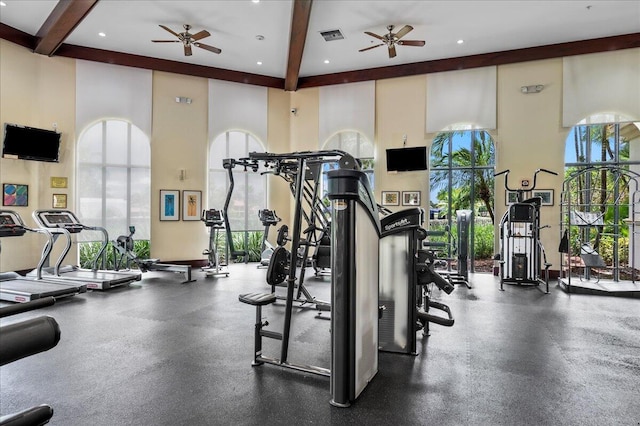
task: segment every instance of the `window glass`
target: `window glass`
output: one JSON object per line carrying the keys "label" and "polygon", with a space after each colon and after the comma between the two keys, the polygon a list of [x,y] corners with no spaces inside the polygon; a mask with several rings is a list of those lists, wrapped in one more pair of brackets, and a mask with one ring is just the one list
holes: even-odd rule
{"label": "window glass", "polygon": [[[82,133],[78,142],[77,157],[77,214],[80,220],[90,226],[101,226],[107,229],[110,239],[128,233],[128,225],[136,225],[136,240],[149,240],[150,233],[150,147],[148,138],[140,129],[123,120],[104,120],[93,125]],[[78,241],[98,241],[102,236],[96,233],[79,233]]]}
{"label": "window glass", "polygon": [[128,157],[129,136],[128,131],[129,126],[128,122],[111,120],[106,122],[106,162],[109,164],[113,164],[126,165]]}
{"label": "window glass", "polygon": [[[445,238],[447,243],[452,244],[456,242],[457,210],[472,210],[474,219],[470,224],[469,232],[470,258],[471,272],[492,272],[493,264],[494,224],[494,176],[495,150],[492,138],[487,132],[475,130],[460,130],[439,133],[432,143],[430,158],[430,215],[429,227],[434,230],[450,229],[452,235]],[[451,244],[447,250],[453,253],[454,249]]]}

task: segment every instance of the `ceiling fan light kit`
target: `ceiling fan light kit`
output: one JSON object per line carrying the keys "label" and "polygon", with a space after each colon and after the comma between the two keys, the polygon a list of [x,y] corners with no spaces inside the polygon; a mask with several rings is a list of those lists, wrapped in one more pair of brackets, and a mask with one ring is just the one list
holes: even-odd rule
{"label": "ceiling fan light kit", "polygon": [[397,55],[396,49],[396,45],[401,46],[413,46],[420,47],[425,45],[425,40],[402,40],[400,39],[414,29],[411,25],[406,25],[400,29],[397,33],[393,33],[394,25],[388,25],[387,27],[388,33],[382,36],[376,34],[371,32],[365,31],[366,34],[381,41],[381,43],[376,45],[365,48],[359,50],[359,52],[363,52],[369,50],[385,45],[388,47],[389,58],[393,58]]}
{"label": "ceiling fan light kit", "polygon": [[177,33],[163,25],[158,25],[163,29],[175,36],[178,40],[150,40],[155,43],[182,43],[184,48],[184,56],[192,56],[192,46],[193,46],[218,54],[223,51],[219,48],[202,43],[198,41],[211,35],[207,30],[202,30],[194,34],[189,33],[191,26],[187,24],[183,25],[185,32]]}

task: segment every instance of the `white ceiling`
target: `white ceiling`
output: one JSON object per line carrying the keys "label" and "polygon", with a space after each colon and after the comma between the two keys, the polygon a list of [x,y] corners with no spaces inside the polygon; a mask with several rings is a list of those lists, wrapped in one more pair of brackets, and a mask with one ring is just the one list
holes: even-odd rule
{"label": "white ceiling", "polygon": [[[300,71],[302,77],[471,55],[640,32],[640,1],[525,0],[519,1],[451,0],[447,1],[355,0],[314,0]],[[251,0],[205,1],[100,0],[64,43],[282,78],[286,76],[293,0],[262,0],[255,4]],[[0,6],[0,22],[32,35],[36,34],[57,3],[51,0],[2,0],[7,6]],[[388,24],[396,25],[396,30],[407,23],[415,28],[403,39],[427,41],[424,47],[398,46],[396,58],[390,59],[384,46],[364,52],[357,51],[378,42],[363,31],[383,35]],[[191,34],[206,28],[212,35],[200,41],[223,50],[219,55],[193,47],[193,56],[185,57],[180,43],[151,43],[152,38],[169,40],[174,37],[157,25],[162,24],[179,33],[185,23],[192,24]],[[326,42],[319,31],[340,29],[345,39]],[[106,32],[106,37],[98,37],[98,32]],[[464,39],[464,44],[456,44],[457,39]],[[265,37],[262,41],[256,39],[257,34]]]}

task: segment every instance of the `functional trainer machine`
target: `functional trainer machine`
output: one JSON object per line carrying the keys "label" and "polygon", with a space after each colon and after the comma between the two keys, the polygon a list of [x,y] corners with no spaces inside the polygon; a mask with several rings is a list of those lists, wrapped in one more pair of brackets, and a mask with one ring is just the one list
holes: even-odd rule
{"label": "functional trainer machine", "polygon": [[[127,285],[134,281],[141,281],[141,273],[110,271],[98,269],[99,262],[104,260],[104,254],[109,241],[108,233],[103,227],[83,225],[70,210],[36,210],[31,214],[35,221],[43,228],[52,232],[54,239],[46,244],[44,250],[46,251],[49,244],[53,245],[58,237],[62,234],[66,237],[66,245],[61,255],[53,267],[48,266],[48,257],[35,271],[31,271],[28,275],[43,274],[44,277],[62,277],[67,280],[86,282],[89,289],[105,290],[116,286]],[[93,260],[93,269],[82,269],[74,265],[61,266],[62,262],[70,250],[71,246],[71,233],[78,233],[84,231],[99,231],[102,235],[102,246]]]}
{"label": "functional trainer machine", "polygon": [[203,251],[203,255],[207,255],[207,266],[202,268],[207,276],[213,276],[222,275],[229,276],[227,265],[222,265],[218,248],[218,234],[220,230],[224,229],[225,223],[221,210],[209,209],[202,212],[201,219],[209,230],[209,243],[208,248]]}
{"label": "functional trainer machine", "polygon": [[[23,277],[15,272],[5,272],[0,274],[0,300],[15,302],[26,302],[46,297],[53,296],[58,298],[70,296],[80,293],[86,292],[87,284],[76,282],[70,282],[66,283],[54,279],[44,280],[41,273],[34,278],[29,278]],[[53,239],[51,232],[44,229],[33,229],[26,226],[17,212],[9,210],[0,210],[0,237],[18,237],[22,236],[27,232],[41,233],[47,236],[50,243]],[[39,266],[37,270],[40,270],[41,265],[51,252],[52,243],[46,246],[47,250],[41,258]]]}
{"label": "functional trainer machine", "polygon": [[134,251],[135,243],[133,236],[135,233],[135,226],[129,226],[129,235],[121,235],[112,243],[114,255],[115,270],[117,271],[121,268],[125,268],[126,270],[130,270],[131,263],[135,264],[141,272],[154,271],[181,273],[185,274],[185,283],[196,281],[191,278],[191,266],[174,264],[161,263],[159,259],[146,259],[138,257]]}
{"label": "functional trainer machine", "polygon": [[[517,202],[511,203],[500,221],[500,230],[501,248],[499,257],[500,269],[500,291],[504,290],[503,286],[504,282],[519,285],[545,285],[544,293],[549,293],[549,269],[552,264],[547,262],[546,254],[540,239],[540,230],[547,227],[540,225],[540,213],[541,197],[524,198],[525,193],[535,190],[537,175],[541,172],[557,175],[557,173],[544,169],[538,169],[534,174],[531,188],[510,188],[508,184],[508,175],[510,170],[499,172],[494,176],[505,175],[505,190],[517,193]],[[544,278],[541,277],[541,272],[544,264]]]}

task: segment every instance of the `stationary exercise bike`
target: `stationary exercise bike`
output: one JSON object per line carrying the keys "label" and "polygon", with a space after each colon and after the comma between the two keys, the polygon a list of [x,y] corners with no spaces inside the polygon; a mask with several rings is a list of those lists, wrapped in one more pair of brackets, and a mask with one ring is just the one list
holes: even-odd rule
{"label": "stationary exercise bike", "polygon": [[268,267],[270,259],[275,249],[275,248],[268,240],[268,236],[270,227],[275,225],[282,220],[276,215],[275,210],[263,209],[258,211],[258,215],[260,220],[265,228],[261,247],[261,261],[257,268],[264,267]]}
{"label": "stationary exercise bike", "polygon": [[226,226],[224,220],[221,210],[209,209],[202,212],[201,219],[209,229],[209,243],[208,248],[203,251],[203,255],[207,255],[208,265],[202,269],[207,276],[225,275],[227,277],[229,276],[229,272],[225,265],[222,266],[218,249],[218,232]]}

